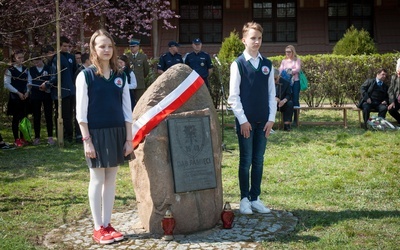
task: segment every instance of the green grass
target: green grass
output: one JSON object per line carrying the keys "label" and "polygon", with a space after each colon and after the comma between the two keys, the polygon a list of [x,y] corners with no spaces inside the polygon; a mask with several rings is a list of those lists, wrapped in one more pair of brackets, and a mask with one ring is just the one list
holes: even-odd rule
{"label": "green grass", "polygon": [[[400,132],[377,132],[365,131],[359,128],[357,114],[350,111],[348,130],[338,126],[303,126],[288,133],[280,130],[270,136],[265,157],[265,163],[261,199],[273,209],[290,211],[300,219],[296,230],[289,235],[262,243],[265,249],[399,249],[400,229],[400,174]],[[45,145],[35,147],[31,146],[11,151],[0,151],[0,249],[42,249],[43,236],[49,231],[62,225],[90,216],[87,197],[88,173],[81,145],[69,145],[62,149]],[[224,142],[229,152],[224,152],[222,166],[224,201],[239,202],[239,193],[237,177],[238,149],[236,136],[232,128],[226,127],[224,131]],[[128,166],[127,163],[119,168],[115,211],[126,211],[135,208],[135,197]],[[336,120],[337,111],[310,111],[302,114],[302,120],[309,120],[329,116]],[[7,141],[11,141],[10,129],[7,124],[1,127],[1,132]],[[225,116],[226,123],[233,123],[233,115]]]}

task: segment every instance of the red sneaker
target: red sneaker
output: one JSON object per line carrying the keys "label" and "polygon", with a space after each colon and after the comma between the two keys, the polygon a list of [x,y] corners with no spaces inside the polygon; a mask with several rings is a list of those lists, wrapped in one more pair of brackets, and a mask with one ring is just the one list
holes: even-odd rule
{"label": "red sneaker", "polygon": [[105,229],[113,238],[116,241],[120,241],[124,239],[124,235],[121,233],[115,230],[111,225],[112,224],[108,224],[108,225]]}
{"label": "red sneaker", "polygon": [[22,139],[17,138],[14,143],[15,146],[18,147],[23,147],[24,145],[24,143],[20,140]]}
{"label": "red sneaker", "polygon": [[107,231],[102,225],[99,230],[94,230],[93,233],[93,238],[97,243],[102,244],[110,244],[114,242],[114,239]]}
{"label": "red sneaker", "polygon": [[23,138],[20,139],[20,140],[24,145],[28,145],[29,143]]}

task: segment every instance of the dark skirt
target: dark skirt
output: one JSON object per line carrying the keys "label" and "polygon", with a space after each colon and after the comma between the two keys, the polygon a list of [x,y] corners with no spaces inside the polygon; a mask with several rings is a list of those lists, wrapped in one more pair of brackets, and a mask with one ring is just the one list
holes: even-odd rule
{"label": "dark skirt", "polygon": [[20,100],[18,96],[18,99],[14,99],[10,98],[7,104],[7,113],[5,113],[9,116],[13,116],[14,115],[23,113],[25,117],[26,116],[32,113],[32,108],[30,104],[30,100],[29,98],[25,100]]}
{"label": "dark skirt", "polygon": [[89,168],[101,168],[116,167],[124,163],[124,152],[123,148],[126,140],[126,127],[117,127],[115,128],[93,129],[89,129],[90,136],[96,152],[96,158],[94,159],[87,157],[86,158],[87,163]]}

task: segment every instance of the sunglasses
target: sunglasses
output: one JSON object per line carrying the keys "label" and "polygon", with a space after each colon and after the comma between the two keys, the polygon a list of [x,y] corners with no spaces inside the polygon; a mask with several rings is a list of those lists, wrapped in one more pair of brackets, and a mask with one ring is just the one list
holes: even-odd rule
{"label": "sunglasses", "polygon": [[292,51],[285,51],[285,53],[292,53]]}

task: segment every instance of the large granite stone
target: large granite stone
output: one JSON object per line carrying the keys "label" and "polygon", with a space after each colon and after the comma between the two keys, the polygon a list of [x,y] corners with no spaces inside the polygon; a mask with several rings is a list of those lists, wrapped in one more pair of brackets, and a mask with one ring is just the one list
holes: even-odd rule
{"label": "large granite stone", "polygon": [[[221,176],[222,144],[218,117],[206,85],[203,85],[184,105],[170,115],[149,133],[145,139],[134,151],[135,159],[129,162],[137,203],[139,217],[144,228],[152,233],[163,234],[161,223],[167,209],[171,210],[176,222],[174,234],[187,234],[212,228],[218,223],[223,206],[222,185]],[[196,116],[209,116],[217,187],[212,189],[198,190],[182,193],[175,193],[174,188],[173,169],[171,165],[167,119],[174,117],[193,117]],[[134,121],[159,102],[179,85],[192,71],[189,67],[183,64],[178,64],[173,66],[157,78],[140,99],[135,108],[133,114]]]}

